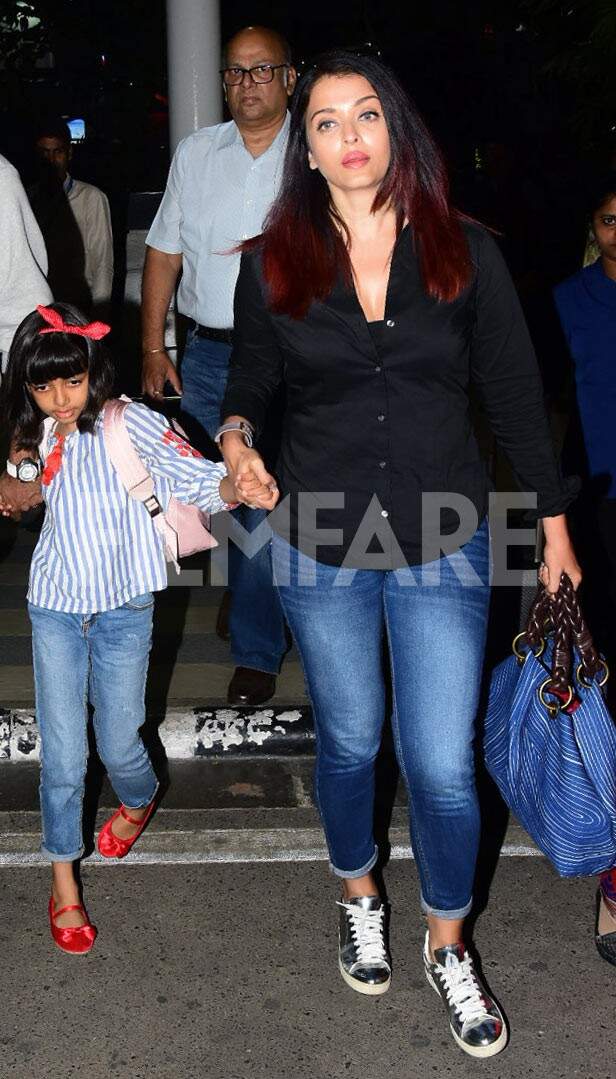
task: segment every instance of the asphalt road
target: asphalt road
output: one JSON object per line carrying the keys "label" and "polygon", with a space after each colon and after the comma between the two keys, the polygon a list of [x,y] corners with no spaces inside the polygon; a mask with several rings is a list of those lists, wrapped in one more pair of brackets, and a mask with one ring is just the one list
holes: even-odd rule
{"label": "asphalt road", "polygon": [[473,934],[491,987],[505,1009],[512,1028],[510,1045],[501,1056],[482,1062],[465,1057],[451,1040],[438,996],[426,984],[421,966],[422,924],[418,912],[415,866],[409,861],[391,862],[385,873],[392,908],[391,943],[395,967],[391,992],[380,998],[359,997],[340,980],[336,960],[336,888],[323,863],[84,866],[86,897],[100,935],[89,957],[69,957],[53,947],[46,923],[48,870],[17,867],[0,869],[0,998],[2,1002],[0,1075],[5,1079],[247,1079],[418,1079],[488,1075],[497,1079],[612,1079],[616,1057],[614,1045],[614,996],[616,969],[599,960],[593,944],[593,883],[587,880],[559,881],[541,857],[503,857],[498,863],[487,908],[479,917]]}

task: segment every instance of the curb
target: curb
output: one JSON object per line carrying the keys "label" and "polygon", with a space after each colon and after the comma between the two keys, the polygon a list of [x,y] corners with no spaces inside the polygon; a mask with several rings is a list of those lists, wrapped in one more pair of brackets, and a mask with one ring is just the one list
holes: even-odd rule
{"label": "curb", "polygon": [[[219,707],[167,710],[159,724],[150,718],[143,731],[145,743],[160,742],[169,760],[243,755],[263,755],[272,756],[305,755],[314,753],[314,735],[311,707],[276,706],[261,709]],[[40,738],[34,710],[0,708],[0,764],[38,761],[40,756]]]}

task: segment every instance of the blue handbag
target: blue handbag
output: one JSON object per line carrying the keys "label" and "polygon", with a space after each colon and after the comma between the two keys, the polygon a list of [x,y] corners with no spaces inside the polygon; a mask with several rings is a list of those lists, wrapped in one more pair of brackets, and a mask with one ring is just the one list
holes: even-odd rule
{"label": "blue handbag", "polygon": [[564,573],[557,594],[552,597],[541,586],[530,612],[526,630],[513,641],[514,654],[495,668],[492,676],[485,726],[484,748],[487,768],[509,808],[561,876],[593,875],[616,865],[616,726],[607,709],[602,690],[609,673],[605,661],[597,654],[584,622],[572,583]]}

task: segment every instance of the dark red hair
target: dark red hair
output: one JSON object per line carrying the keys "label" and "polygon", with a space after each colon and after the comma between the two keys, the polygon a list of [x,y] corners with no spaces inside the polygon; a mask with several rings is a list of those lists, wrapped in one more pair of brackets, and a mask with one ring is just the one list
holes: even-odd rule
{"label": "dark red hair", "polygon": [[243,249],[261,248],[271,310],[302,318],[313,301],[327,298],[340,274],[349,283],[353,280],[347,246],[334,222],[334,218],[348,239],[348,231],[333,208],[327,183],[319,171],[309,169],[305,117],[314,84],[324,76],[363,75],[380,99],[389,134],[391,154],[390,166],[374,199],[373,212],[390,203],[396,211],[399,232],[407,220],[411,224],[425,291],[439,302],[455,300],[470,280],[471,264],[467,242],[461,224],[462,217],[449,204],[449,184],[442,156],[417,110],[391,71],[377,59],[337,49],[321,55],[298,83],[293,102],[288,145],[281,188],[265,222],[263,235],[244,244]]}

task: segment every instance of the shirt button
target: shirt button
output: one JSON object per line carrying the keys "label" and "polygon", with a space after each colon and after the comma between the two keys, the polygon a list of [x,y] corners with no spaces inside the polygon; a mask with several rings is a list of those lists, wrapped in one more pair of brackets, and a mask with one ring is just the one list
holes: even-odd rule
{"label": "shirt button", "polygon": [[381,413],[382,414],[379,414],[377,418],[379,422],[383,422],[385,419],[385,415]]}
{"label": "shirt button", "polygon": [[388,511],[384,510],[381,511],[381,516],[385,518],[388,518],[389,514]]}
{"label": "shirt button", "polygon": [[382,469],[386,468],[387,464],[387,462],[385,461],[380,461],[379,463],[379,467]]}
{"label": "shirt button", "polygon": [[386,326],[389,328],[394,328],[396,324],[394,320],[389,318],[386,322]]}

